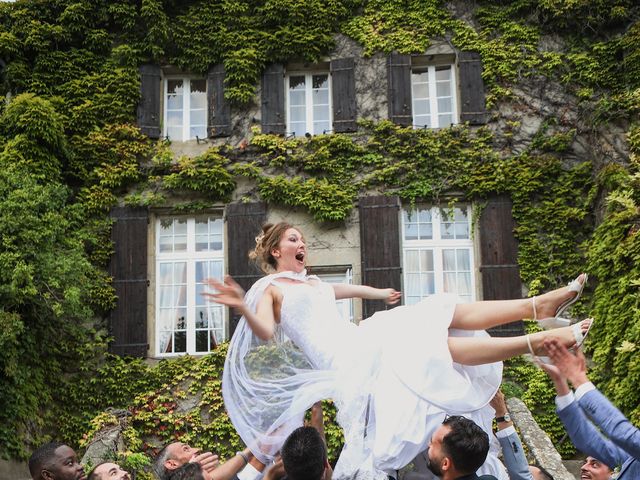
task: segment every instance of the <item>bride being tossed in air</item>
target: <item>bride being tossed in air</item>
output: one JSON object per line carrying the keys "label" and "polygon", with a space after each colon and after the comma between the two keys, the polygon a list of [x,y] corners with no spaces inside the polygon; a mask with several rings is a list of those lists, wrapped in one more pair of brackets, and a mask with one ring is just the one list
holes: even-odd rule
{"label": "bride being tossed in air", "polygon": [[[433,295],[416,304],[379,312],[357,325],[341,318],[335,300],[353,297],[384,300],[388,305],[399,302],[401,293],[393,289],[380,289],[367,286],[326,283],[305,271],[307,252],[302,232],[283,221],[274,225],[265,225],[250,256],[259,262],[267,275],[255,283],[247,294],[228,276],[224,282],[208,280],[214,292],[207,295],[214,301],[236,309],[243,315],[230,343],[223,374],[223,397],[231,420],[243,440],[259,460],[266,464],[271,462],[290,432],[302,424],[305,411],[320,399],[332,399],[337,407],[337,419],[344,432],[345,444],[334,472],[334,478],[386,478],[386,474],[404,466],[426,447],[434,430],[440,425],[446,414],[462,414],[473,420],[490,434],[494,411],[488,404],[502,381],[502,360],[529,352],[542,355],[544,339],[554,336],[570,347],[580,341],[590,322],[517,337],[491,338],[483,330],[523,318],[548,319],[575,299],[587,277],[582,275],[569,285],[534,298],[458,303],[454,294]],[[507,478],[494,453],[490,453],[479,472]]]}

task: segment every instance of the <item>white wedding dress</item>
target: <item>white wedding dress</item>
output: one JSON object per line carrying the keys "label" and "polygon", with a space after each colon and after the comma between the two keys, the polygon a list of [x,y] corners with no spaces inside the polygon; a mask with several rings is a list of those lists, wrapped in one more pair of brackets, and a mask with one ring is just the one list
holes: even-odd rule
{"label": "white wedding dress", "polygon": [[[332,286],[313,277],[286,272],[265,277],[255,284],[244,299],[253,310],[267,285],[276,285],[283,293],[279,327],[274,339],[264,343],[254,335],[243,317],[231,341],[223,375],[223,395],[229,416],[244,442],[263,463],[269,463],[291,431],[302,424],[305,411],[320,399],[333,399],[338,411],[337,419],[345,434],[345,444],[332,478],[386,478],[387,473],[404,466],[426,448],[433,432],[442,422],[446,414],[463,414],[476,422],[490,434],[494,411],[488,404],[501,383],[502,363],[470,367],[453,363],[446,340],[449,335],[488,335],[484,332],[455,331],[449,328],[456,302],[455,295],[434,295],[415,305],[398,307],[377,313],[357,326],[340,317]],[[500,479],[508,479],[493,447],[480,472],[493,474]],[[305,282],[281,281],[283,277]]]}

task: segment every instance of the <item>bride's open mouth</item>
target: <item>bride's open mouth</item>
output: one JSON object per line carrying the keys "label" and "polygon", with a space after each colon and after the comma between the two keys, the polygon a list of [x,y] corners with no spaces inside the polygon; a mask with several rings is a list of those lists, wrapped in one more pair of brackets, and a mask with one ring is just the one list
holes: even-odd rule
{"label": "bride's open mouth", "polygon": [[304,262],[305,254],[304,252],[298,252],[295,256],[296,260],[302,263]]}

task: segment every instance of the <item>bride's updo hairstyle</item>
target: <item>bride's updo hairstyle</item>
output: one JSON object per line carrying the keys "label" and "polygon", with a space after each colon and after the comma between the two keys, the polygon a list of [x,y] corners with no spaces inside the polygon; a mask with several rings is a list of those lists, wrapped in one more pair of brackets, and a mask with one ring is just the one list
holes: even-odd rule
{"label": "bride's updo hairstyle", "polygon": [[261,233],[255,238],[256,242],[256,246],[254,250],[249,252],[249,258],[257,263],[262,270],[266,273],[276,270],[277,266],[276,258],[271,253],[272,250],[278,247],[282,237],[287,230],[294,227],[290,224],[286,222],[280,222],[276,224],[270,223],[263,225]]}

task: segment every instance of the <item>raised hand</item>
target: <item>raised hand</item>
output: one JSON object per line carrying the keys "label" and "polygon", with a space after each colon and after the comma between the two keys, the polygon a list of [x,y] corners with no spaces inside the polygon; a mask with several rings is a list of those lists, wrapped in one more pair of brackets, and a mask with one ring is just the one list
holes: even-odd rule
{"label": "raised hand", "polygon": [[193,455],[189,462],[195,462],[200,464],[203,470],[211,472],[219,466],[219,460],[218,455],[213,454],[210,452],[200,452],[200,453]]}
{"label": "raised hand", "polygon": [[383,299],[386,304],[391,305],[395,304],[399,302],[401,298],[401,292],[394,290],[396,289],[390,288],[386,288],[388,289],[384,289],[385,294],[385,298]]}
{"label": "raised hand", "polygon": [[227,275],[223,282],[211,278],[204,280],[215,292],[210,293],[208,292],[203,293],[204,296],[213,301],[227,306],[241,310],[244,306],[244,295],[245,293],[241,286],[236,283],[231,277]]}
{"label": "raised hand", "polygon": [[586,374],[586,360],[580,348],[576,350],[576,355],[573,354],[555,338],[551,338],[544,341],[544,346],[547,351],[550,358],[558,372],[561,376],[568,379],[576,388],[583,383],[589,381]]}

